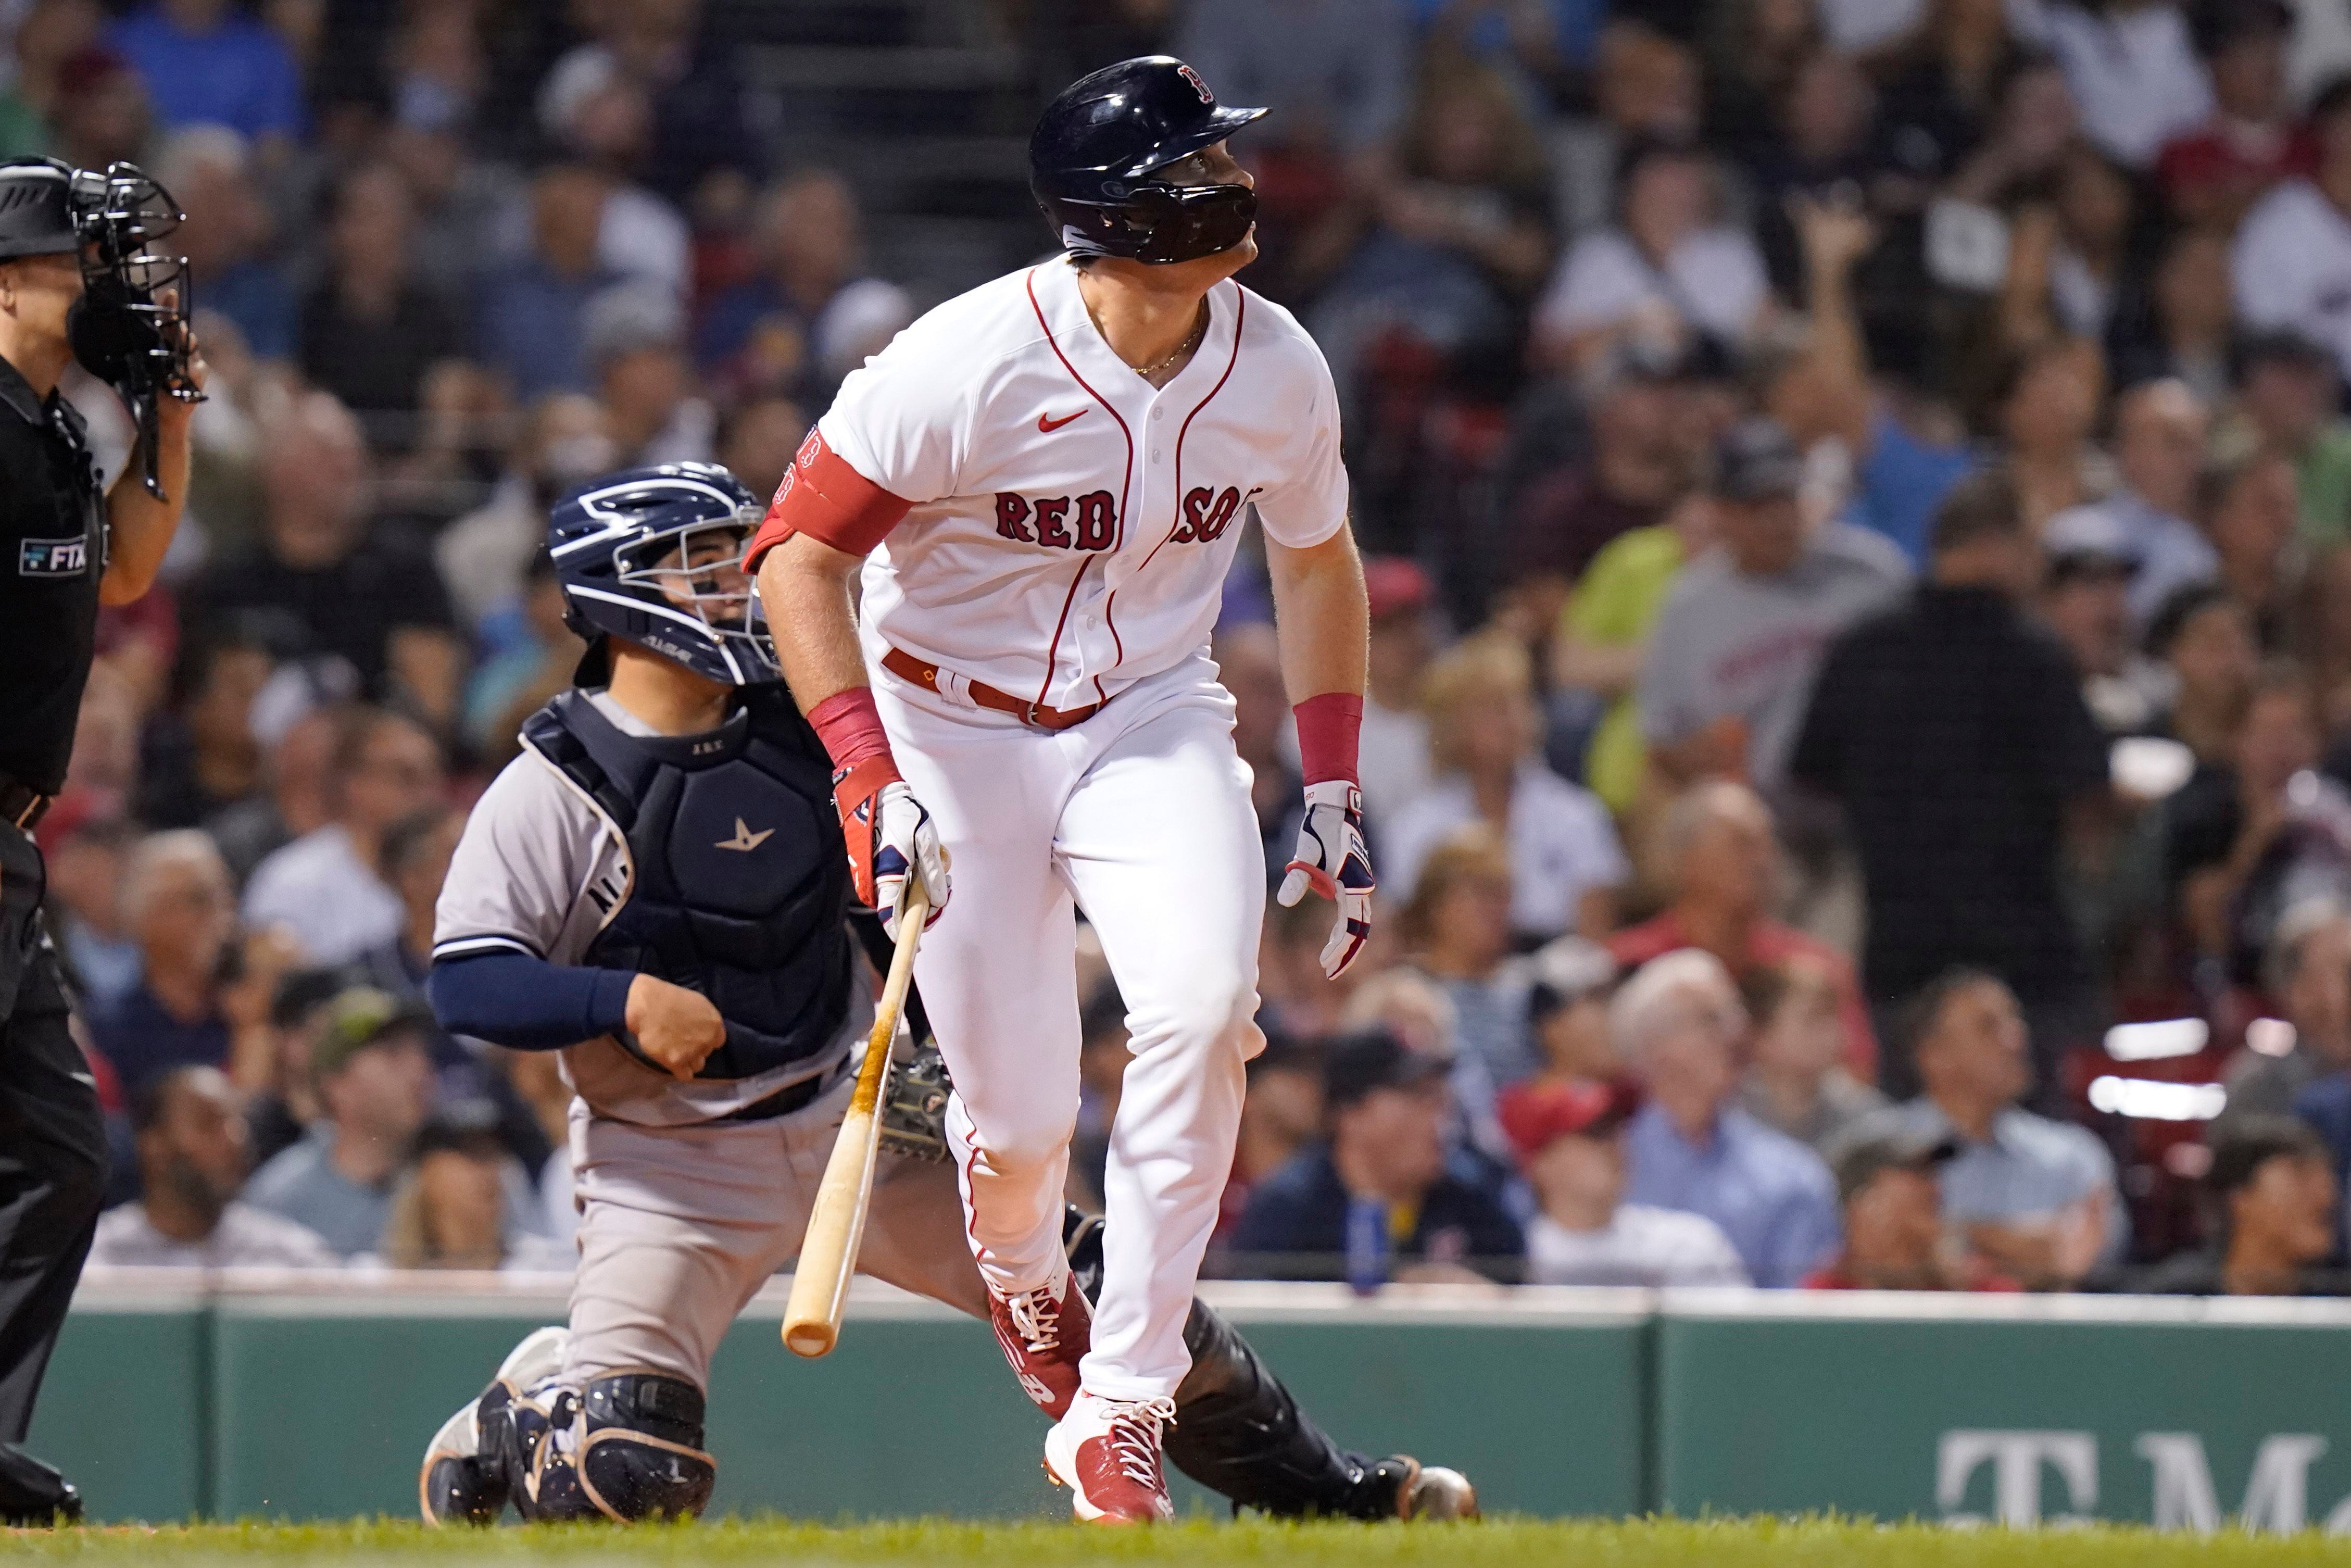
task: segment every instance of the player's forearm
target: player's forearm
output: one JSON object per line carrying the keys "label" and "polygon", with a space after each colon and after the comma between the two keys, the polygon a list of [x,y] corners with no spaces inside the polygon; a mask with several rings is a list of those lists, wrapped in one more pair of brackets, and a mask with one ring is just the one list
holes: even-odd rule
{"label": "player's forearm", "polygon": [[1291,549],[1269,540],[1267,549],[1285,685],[1294,704],[1331,693],[1361,697],[1367,685],[1369,618],[1363,568],[1350,531],[1343,528],[1329,541],[1305,549]]}
{"label": "player's forearm", "polygon": [[849,588],[862,559],[805,534],[795,534],[771,549],[758,569],[759,591],[779,665],[800,709],[807,714],[841,692],[868,685]]}
{"label": "player's forearm", "polygon": [[110,605],[129,603],[143,596],[156,578],[183,516],[193,467],[186,418],[162,420],[157,472],[167,498],[159,501],[143,487],[144,453],[137,447],[107,493],[110,528],[109,557],[100,586],[100,602]]}
{"label": "player's forearm", "polygon": [[556,1050],[620,1031],[625,1027],[627,998],[636,976],[623,970],[558,965],[517,950],[482,954],[434,962],[426,983],[427,998],[442,1029],[521,1051]]}

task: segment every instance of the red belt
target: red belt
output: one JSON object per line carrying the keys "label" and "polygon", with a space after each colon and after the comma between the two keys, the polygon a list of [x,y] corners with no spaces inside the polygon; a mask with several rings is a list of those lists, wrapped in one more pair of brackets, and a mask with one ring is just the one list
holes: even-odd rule
{"label": "red belt", "polygon": [[[977,706],[1009,715],[1033,727],[1054,732],[1071,728],[1091,717],[1104,705],[1099,702],[1075,708],[1062,709],[1019,698],[969,677],[962,677],[970,702]],[[941,668],[893,647],[886,650],[881,661],[883,667],[903,679],[926,687],[953,701],[955,696],[941,686]]]}

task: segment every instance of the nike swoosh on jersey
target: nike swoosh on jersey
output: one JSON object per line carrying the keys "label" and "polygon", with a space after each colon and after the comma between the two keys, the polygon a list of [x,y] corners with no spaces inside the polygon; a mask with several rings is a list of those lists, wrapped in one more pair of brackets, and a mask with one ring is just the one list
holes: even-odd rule
{"label": "nike swoosh on jersey", "polygon": [[716,841],[715,848],[745,852],[755,851],[777,831],[772,828],[753,832],[739,816],[736,822],[736,831],[731,839]]}
{"label": "nike swoosh on jersey", "polygon": [[1041,414],[1037,427],[1041,434],[1050,434],[1085,414],[1091,410],[1082,408],[1076,413],[1060,419],[1054,419]]}

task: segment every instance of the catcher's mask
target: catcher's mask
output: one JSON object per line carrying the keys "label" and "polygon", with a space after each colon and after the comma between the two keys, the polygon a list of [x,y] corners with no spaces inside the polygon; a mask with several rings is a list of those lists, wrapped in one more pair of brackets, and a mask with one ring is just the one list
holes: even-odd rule
{"label": "catcher's mask", "polygon": [[163,396],[193,402],[204,396],[191,378],[188,323],[192,282],[188,260],[156,247],[179,226],[184,216],[168,192],[136,165],[118,161],[102,172],[84,170],[72,172],[68,198],[84,279],[84,294],[68,320],[68,336],[76,359],[89,373],[111,386],[122,399],[140,431],[144,455],[143,486],[152,495],[163,499],[158,469],[157,413]]}

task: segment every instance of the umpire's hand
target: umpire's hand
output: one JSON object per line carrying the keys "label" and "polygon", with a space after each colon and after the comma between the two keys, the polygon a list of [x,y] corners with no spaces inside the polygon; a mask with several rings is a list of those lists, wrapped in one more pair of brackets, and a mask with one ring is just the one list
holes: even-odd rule
{"label": "umpire's hand", "polygon": [[691,1080],[707,1058],[726,1042],[726,1024],[713,1002],[699,993],[642,973],[632,981],[625,1007],[625,1024],[640,1052],[680,1080]]}

